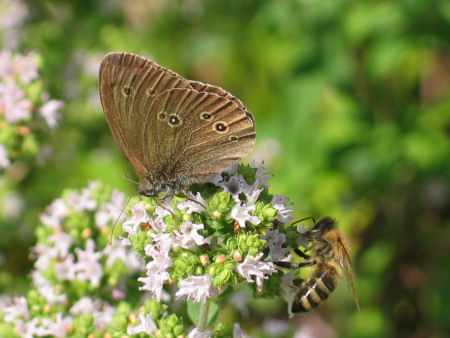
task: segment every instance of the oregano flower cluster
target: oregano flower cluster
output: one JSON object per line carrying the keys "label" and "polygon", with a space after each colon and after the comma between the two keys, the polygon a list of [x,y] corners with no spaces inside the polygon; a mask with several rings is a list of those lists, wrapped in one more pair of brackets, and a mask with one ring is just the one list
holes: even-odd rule
{"label": "oregano flower cluster", "polygon": [[[91,182],[85,189],[65,191],[61,198],[55,200],[41,215],[41,224],[36,231],[38,243],[33,250],[34,268],[31,274],[33,287],[25,296],[0,298],[0,335],[15,336],[39,336],[50,335],[59,337],[85,335],[132,335],[145,334],[157,337],[246,337],[239,324],[212,323],[208,311],[234,294],[241,287],[248,285],[254,290],[254,297],[283,296],[289,304],[295,291],[294,274],[281,268],[277,263],[292,261],[292,251],[301,241],[301,231],[290,225],[292,206],[287,205],[287,197],[269,194],[268,175],[262,166],[238,165],[204,183],[193,186],[191,191],[160,199],[137,196],[132,197],[126,207],[124,194],[106,187],[99,182]],[[187,325],[178,311],[180,303],[187,303],[189,308],[199,303],[200,312],[188,311],[191,325]],[[111,232],[116,224],[116,230],[110,243]]]}

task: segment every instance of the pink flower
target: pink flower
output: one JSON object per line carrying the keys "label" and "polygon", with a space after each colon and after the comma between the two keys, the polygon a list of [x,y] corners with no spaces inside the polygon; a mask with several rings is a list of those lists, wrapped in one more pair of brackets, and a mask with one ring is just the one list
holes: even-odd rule
{"label": "pink flower", "polygon": [[238,264],[236,267],[237,272],[249,282],[252,283],[256,282],[258,291],[261,292],[263,287],[263,280],[268,278],[265,274],[270,275],[275,272],[277,272],[275,265],[271,262],[262,262],[260,261],[264,253],[259,253],[256,257],[252,257],[249,255],[247,255],[243,263]]}
{"label": "pink flower", "polygon": [[200,276],[189,275],[188,279],[180,281],[179,285],[179,289],[176,293],[176,298],[179,299],[183,297],[187,297],[187,300],[191,300],[195,303],[200,302],[206,302],[206,300],[214,297],[218,295],[218,289],[212,285],[212,277],[208,274]]}
{"label": "pink flower", "polygon": [[89,314],[93,316],[95,325],[98,328],[104,329],[112,320],[115,312],[115,308],[103,301],[99,299],[95,300],[95,301],[91,298],[87,297],[83,297],[74,304],[71,308],[69,312],[74,315],[85,314]]}
{"label": "pink flower", "polygon": [[9,167],[10,165],[11,164],[7,154],[6,148],[2,145],[0,143],[0,169],[3,169]]}
{"label": "pink flower", "polygon": [[72,281],[76,279],[76,275],[78,266],[77,265],[74,261],[75,261],[74,256],[73,254],[69,254],[64,260],[55,264],[54,272],[56,277],[61,280],[67,280]]}
{"label": "pink flower", "polygon": [[21,1],[15,0],[2,0],[0,11],[0,29],[2,32],[3,41],[2,45],[8,49],[12,49],[16,48],[20,40],[19,37],[20,29],[28,14],[27,8]]}
{"label": "pink flower", "polygon": [[34,270],[31,274],[33,287],[34,285],[41,296],[42,295],[46,300],[48,304],[64,304],[67,300],[67,295],[58,293],[60,289],[51,284],[50,281],[45,278],[40,271]]}
{"label": "pink flower", "polygon": [[3,318],[5,322],[13,322],[18,318],[22,318],[26,320],[30,318],[27,301],[25,297],[2,297],[0,300],[0,307],[2,312],[4,316]]}
{"label": "pink flower", "polygon": [[23,83],[28,84],[30,83],[38,77],[38,66],[36,62],[36,54],[32,53],[28,53],[30,54],[24,56],[19,54],[15,56],[13,63],[13,70],[20,78]]}
{"label": "pink flower", "polygon": [[79,191],[75,191],[71,193],[70,194],[67,198],[67,203],[76,211],[92,210],[96,208],[97,204],[96,200],[93,198],[91,189],[86,188]]}
{"label": "pink flower", "polygon": [[160,264],[166,260],[167,258],[170,262],[166,267],[170,266],[171,262],[170,258],[169,254],[173,244],[172,236],[168,233],[159,233],[155,234],[150,234],[153,239],[153,244],[148,244],[144,249],[147,256],[151,257],[155,260],[159,262]]}
{"label": "pink flower", "polygon": [[133,215],[133,216],[123,223],[123,231],[127,233],[128,233],[128,237],[136,235],[139,229],[140,224],[145,223],[150,221],[143,203],[138,203],[136,204],[131,206],[131,211]]}
{"label": "pink flower", "polygon": [[31,116],[31,104],[29,100],[25,98],[25,94],[21,88],[17,86],[17,85],[12,78],[6,78],[4,82],[0,82],[0,112],[3,112],[6,121],[10,123],[15,123],[19,121],[29,119]]}
{"label": "pink flower", "polygon": [[269,318],[264,321],[263,328],[264,332],[265,332],[270,336],[280,336],[284,334],[290,327],[288,320],[276,319]]}
{"label": "pink flower", "polygon": [[102,256],[102,252],[95,252],[95,243],[92,239],[88,239],[86,243],[86,251],[79,248],[75,248],[75,252],[77,255],[78,261],[76,264],[76,277],[78,280],[85,281],[89,280],[93,286],[98,286],[101,278],[103,275],[102,265],[98,262]]}
{"label": "pink flower", "polygon": [[133,251],[126,250],[124,246],[118,241],[113,241],[113,243],[107,246],[103,251],[103,255],[107,257],[106,265],[110,266],[114,264],[117,259],[124,264],[128,269],[129,272],[132,273],[139,270],[139,269],[143,268],[143,262],[141,258],[137,256],[135,252]]}
{"label": "pink flower", "polygon": [[182,223],[180,228],[180,232],[175,230],[176,237],[175,244],[180,246],[186,249],[191,250],[198,246],[206,243],[205,238],[197,232],[204,229],[204,224],[195,224],[189,221]]}
{"label": "pink flower", "polygon": [[113,190],[111,198],[111,201],[105,202],[101,205],[99,210],[96,212],[95,217],[97,226],[101,228],[105,226],[110,222],[115,222],[118,218],[120,214],[119,221],[123,220],[126,216],[122,211],[125,200],[125,195],[117,190]]}
{"label": "pink flower", "polygon": [[34,331],[34,335],[43,336],[66,337],[68,333],[67,328],[72,325],[72,317],[63,317],[63,313],[56,313],[56,322],[48,318],[44,318],[41,320],[42,326],[37,327]]}
{"label": "pink flower", "polygon": [[60,258],[63,258],[67,256],[70,247],[74,241],[74,238],[68,234],[63,232],[61,232],[56,234],[49,237],[49,241],[50,243],[54,243],[54,249],[56,252],[56,256]]}
{"label": "pink flower", "polygon": [[150,335],[155,331],[158,329],[158,328],[155,322],[152,317],[152,313],[145,315],[141,314],[139,315],[139,319],[140,323],[138,325],[134,326],[129,326],[127,329],[127,334],[130,335],[135,335],[141,333],[145,333],[149,335]]}
{"label": "pink flower", "polygon": [[43,224],[49,227],[60,228],[62,220],[67,217],[69,211],[65,203],[62,199],[55,199],[51,205],[47,207],[45,213],[40,216],[40,219]]}
{"label": "pink flower", "polygon": [[[8,50],[3,50],[1,51],[0,52],[0,79],[1,79],[5,78],[11,74],[12,70],[11,60],[12,60],[11,52]],[[1,16],[0,18],[0,23],[1,21]]]}

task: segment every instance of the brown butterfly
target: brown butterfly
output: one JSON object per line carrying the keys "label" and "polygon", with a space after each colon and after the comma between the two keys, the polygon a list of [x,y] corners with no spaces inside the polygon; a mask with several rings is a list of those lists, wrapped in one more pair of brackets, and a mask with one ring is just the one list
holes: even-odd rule
{"label": "brown butterfly", "polygon": [[149,60],[133,54],[113,52],[106,55],[101,62],[99,74],[100,99],[111,131],[117,144],[141,180],[137,192],[146,196],[154,196],[161,192],[172,194],[221,172],[250,152],[254,148],[255,138],[254,120],[251,113],[246,110],[241,101],[220,87],[189,80]]}

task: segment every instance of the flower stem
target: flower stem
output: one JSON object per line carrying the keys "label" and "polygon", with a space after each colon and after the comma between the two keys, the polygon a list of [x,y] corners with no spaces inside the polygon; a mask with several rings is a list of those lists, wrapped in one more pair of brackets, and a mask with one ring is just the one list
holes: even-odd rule
{"label": "flower stem", "polygon": [[207,327],[208,323],[208,315],[210,307],[210,300],[208,299],[203,303],[201,303],[199,318],[198,328],[200,331],[204,331]]}

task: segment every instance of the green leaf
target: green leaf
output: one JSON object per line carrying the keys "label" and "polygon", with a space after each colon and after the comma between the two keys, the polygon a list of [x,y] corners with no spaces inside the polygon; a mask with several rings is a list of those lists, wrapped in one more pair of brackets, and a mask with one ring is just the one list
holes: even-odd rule
{"label": "green leaf", "polygon": [[[202,305],[202,303],[193,303],[189,301],[187,303],[187,309],[188,315],[191,321],[196,325],[200,324],[199,323],[200,310]],[[210,302],[209,306],[208,319],[207,321],[208,325],[215,321],[218,315],[219,311],[219,306],[218,304],[214,302]]]}

